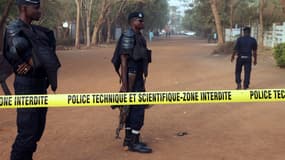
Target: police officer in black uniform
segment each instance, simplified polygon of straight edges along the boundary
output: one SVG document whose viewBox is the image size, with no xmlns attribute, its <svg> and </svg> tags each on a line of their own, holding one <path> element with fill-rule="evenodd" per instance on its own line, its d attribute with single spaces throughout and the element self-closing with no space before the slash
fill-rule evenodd
<svg viewBox="0 0 285 160">
<path fill-rule="evenodd" d="M 119 53 L 121 65 L 121 75 L 122 85 L 120 91 L 123 92 L 145 92 L 145 78 L 148 74 L 147 71 L 148 63 L 150 63 L 150 50 L 147 49 L 146 41 L 141 32 L 144 27 L 144 14 L 141 12 L 134 12 L 128 15 L 128 20 L 130 27 L 127 31 L 123 33 L 118 44 L 119 48 Z M 127 117 L 125 127 L 126 133 L 123 146 L 128 148 L 128 150 L 141 153 L 151 153 L 152 149 L 145 144 L 140 141 L 140 131 L 144 123 L 145 105 L 138 106 L 131 106 Z"/>
<path fill-rule="evenodd" d="M 235 46 L 234 51 L 231 58 L 231 62 L 233 62 L 235 58 L 236 53 L 237 55 L 236 65 L 235 74 L 237 86 L 237 89 L 241 89 L 241 81 L 242 83 L 241 76 L 242 68 L 244 65 L 244 77 L 243 88 L 248 90 L 250 82 L 250 78 L 252 62 L 252 56 L 253 58 L 253 64 L 256 65 L 257 63 L 257 43 L 256 39 L 255 39 L 250 36 L 251 32 L 251 30 L 249 27 L 245 27 L 243 31 L 244 31 L 244 36 L 243 36 L 239 38 L 238 39 Z"/>
<path fill-rule="evenodd" d="M 46 94 L 48 86 L 51 85 L 52 90 L 55 91 L 57 87 L 57 71 L 60 66 L 59 61 L 55 53 L 55 39 L 52 31 L 46 28 L 40 26 L 32 25 L 31 22 L 39 20 L 41 16 L 40 7 L 40 0 L 16 0 L 19 10 L 19 18 L 9 24 L 6 29 L 4 40 L 4 56 L 12 66 L 15 74 L 14 88 L 16 95 L 27 94 Z M 11 160 L 32 160 L 33 154 L 36 151 L 37 143 L 41 138 L 45 128 L 47 108 L 36 108 L 32 109 L 17 109 L 17 135 L 11 151 Z"/>
</svg>

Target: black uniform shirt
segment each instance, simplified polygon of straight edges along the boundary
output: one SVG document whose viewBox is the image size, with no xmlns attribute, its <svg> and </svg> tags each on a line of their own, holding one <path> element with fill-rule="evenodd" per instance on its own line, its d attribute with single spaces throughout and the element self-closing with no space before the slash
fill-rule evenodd
<svg viewBox="0 0 285 160">
<path fill-rule="evenodd" d="M 237 51 L 239 57 L 240 56 L 246 56 L 250 57 L 252 56 L 252 52 L 253 50 L 257 50 L 257 43 L 255 39 L 249 36 L 245 36 L 238 38 L 238 39 L 235 46 L 234 50 Z"/>
<path fill-rule="evenodd" d="M 28 38 L 20 31 L 22 27 L 33 31 L 34 33 L 35 31 L 32 25 L 25 24 L 22 20 L 18 19 L 14 21 L 9 25 L 8 25 L 5 36 L 7 44 L 6 45 L 8 46 L 5 46 L 7 54 L 10 54 L 9 51 L 12 46 L 13 46 L 13 42 L 12 42 L 15 37 L 22 37 L 28 41 L 29 42 Z M 17 54 L 20 58 L 21 59 L 13 60 L 15 59 L 10 59 L 8 55 L 7 58 L 7 59 L 13 67 L 15 74 L 17 75 L 16 69 L 17 71 L 19 65 L 23 63 L 28 63 L 29 59 L 33 58 L 32 57 L 32 45 L 33 44 L 29 43 L 29 47 L 23 52 Z M 22 76 L 38 78 L 42 78 L 46 77 L 46 71 L 41 67 L 36 69 L 36 70 L 32 67 L 30 71 Z"/>
<path fill-rule="evenodd" d="M 123 49 L 121 43 L 120 45 L 121 49 L 120 50 L 120 54 L 128 54 L 129 58 L 128 56 L 128 68 L 129 72 L 132 72 L 137 73 L 137 74 L 142 76 L 143 72 L 143 60 L 137 60 L 137 61 L 133 59 L 131 54 L 130 53 L 126 53 L 122 50 L 125 50 Z M 142 47 L 146 48 L 146 41 L 142 34 L 140 32 L 136 32 L 134 37 L 135 41 L 134 45 L 138 45 Z"/>
</svg>

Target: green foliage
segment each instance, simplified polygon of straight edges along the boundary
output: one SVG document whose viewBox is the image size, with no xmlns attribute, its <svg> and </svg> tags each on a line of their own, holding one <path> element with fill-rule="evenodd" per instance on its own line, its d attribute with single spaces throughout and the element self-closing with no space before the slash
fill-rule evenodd
<svg viewBox="0 0 285 160">
<path fill-rule="evenodd" d="M 233 25 L 238 24 L 236 25 L 243 26 L 250 25 L 259 23 L 259 0 L 219 0 L 218 7 L 221 19 L 222 25 L 225 28 L 230 27 L 230 6 L 234 3 L 233 21 Z M 185 16 L 183 20 L 183 25 L 185 29 L 189 30 L 193 30 L 199 33 L 206 33 L 212 30 L 210 29 L 214 27 L 214 19 L 212 15 L 211 8 L 208 0 L 195 0 L 193 4 L 194 4 L 192 8 L 186 11 Z M 280 0 L 271 0 L 269 1 L 265 1 L 264 16 L 264 27 L 267 28 L 271 27 L 273 22 L 282 22 L 285 20 L 285 16 L 280 5 Z"/>
<path fill-rule="evenodd" d="M 10 12 L 8 18 L 5 20 L 8 22 L 16 18 L 18 13 L 18 10 L 16 5 L 14 3 L 12 7 L 10 10 Z M 0 0 L 0 18 L 2 18 L 2 14 L 7 4 L 7 0 Z"/>
<path fill-rule="evenodd" d="M 40 24 L 49 28 L 56 28 L 59 24 L 60 26 L 62 22 L 66 20 L 66 17 L 64 16 L 71 15 L 70 12 L 71 10 L 72 12 L 72 5 L 71 3 L 61 2 L 59 1 L 61 0 L 46 0 L 41 3 L 42 13 L 42 17 L 39 23 Z M 65 8 L 69 8 L 70 9 L 65 9 Z"/>
<path fill-rule="evenodd" d="M 241 0 L 238 4 L 235 9 L 234 16 L 234 24 L 239 24 L 241 26 L 247 25 L 260 22 L 259 21 L 258 6 L 258 1 L 254 0 Z"/>
<path fill-rule="evenodd" d="M 283 44 L 278 44 L 274 49 L 274 57 L 278 66 L 283 67 L 285 67 L 285 43 L 281 43 Z"/>
<path fill-rule="evenodd" d="M 210 5 L 209 0 L 198 0 L 200 1 L 195 1 L 195 4 L 193 8 L 186 11 L 183 20 L 182 24 L 185 29 L 187 30 L 191 30 L 195 31 L 199 34 L 201 35 L 209 33 L 215 26 L 214 18 L 212 14 Z"/>
<path fill-rule="evenodd" d="M 285 21 L 285 17 L 282 6 L 280 4 L 280 0 L 272 0 L 270 1 L 266 1 L 266 7 L 264 11 L 264 24 L 266 28 L 272 27 L 272 23 L 280 22 L 284 22 Z"/>
<path fill-rule="evenodd" d="M 148 30 L 160 29 L 164 28 L 168 21 L 169 17 L 168 7 L 168 3 L 167 0 L 153 0 L 146 4 L 146 5 L 144 9 L 143 10 L 145 14 L 146 28 Z"/>
<path fill-rule="evenodd" d="M 124 11 L 123 16 L 125 24 L 126 26 L 127 22 L 127 18 L 129 13 L 136 11 L 143 11 L 145 15 L 145 30 L 153 30 L 160 29 L 164 28 L 167 23 L 169 19 L 168 3 L 167 0 L 145 0 L 144 3 L 133 1 L 128 3 Z"/>
<path fill-rule="evenodd" d="M 42 1 L 41 5 L 42 17 L 40 21 L 41 22 L 36 22 L 36 24 L 40 24 L 47 27 L 52 28 L 56 27 L 61 21 L 65 19 L 65 16 L 69 16 L 72 15 L 71 13 L 73 6 L 70 2 L 70 0 L 69 1 L 65 0 L 44 0 L 46 1 Z M 8 19 L 6 20 L 8 23 L 18 17 L 18 8 L 16 4 L 14 3 L 10 11 Z M 5 8 L 7 3 L 7 0 L 0 0 L 0 15 L 1 15 Z M 70 9 L 65 9 L 65 8 L 69 8 Z"/>
</svg>

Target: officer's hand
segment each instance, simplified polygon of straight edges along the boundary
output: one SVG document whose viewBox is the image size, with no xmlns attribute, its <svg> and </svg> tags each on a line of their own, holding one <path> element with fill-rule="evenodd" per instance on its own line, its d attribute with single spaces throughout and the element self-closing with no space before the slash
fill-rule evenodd
<svg viewBox="0 0 285 160">
<path fill-rule="evenodd" d="M 33 61 L 31 57 L 28 62 L 29 65 L 32 66 L 33 66 Z"/>
<path fill-rule="evenodd" d="M 231 62 L 233 62 L 235 58 L 233 55 L 231 58 Z"/>
<path fill-rule="evenodd" d="M 122 85 L 120 89 L 120 92 L 127 92 L 127 87 L 123 85 Z"/>
<path fill-rule="evenodd" d="M 24 63 L 19 65 L 18 66 L 17 73 L 21 75 L 23 75 L 27 73 L 28 73 L 31 68 L 31 65 L 27 64 L 28 63 Z"/>
<path fill-rule="evenodd" d="M 253 65 L 257 65 L 257 61 L 255 59 L 253 63 L 255 64 Z"/>
</svg>

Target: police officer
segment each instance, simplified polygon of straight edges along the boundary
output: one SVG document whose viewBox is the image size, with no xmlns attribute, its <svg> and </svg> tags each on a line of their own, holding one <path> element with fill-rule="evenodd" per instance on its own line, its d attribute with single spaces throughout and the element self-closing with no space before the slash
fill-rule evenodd
<svg viewBox="0 0 285 160">
<path fill-rule="evenodd" d="M 33 21 L 37 21 L 41 18 L 40 5 L 40 0 L 16 0 L 16 4 L 18 5 L 19 13 L 19 18 L 9 24 L 6 29 L 4 40 L 4 56 L 12 66 L 15 74 L 14 88 L 16 95 L 27 94 L 46 94 L 49 83 L 51 86 L 53 91 L 55 91 L 57 86 L 56 82 L 57 78 L 56 74 L 60 64 L 55 53 L 55 39 L 53 35 L 53 32 L 46 28 L 30 24 Z M 46 120 L 47 108 L 38 108 L 36 109 L 17 109 L 17 135 L 11 151 L 11 160 L 32 160 L 33 154 L 36 151 L 37 143 L 41 138 L 45 128 Z"/>
<path fill-rule="evenodd" d="M 242 68 L 244 65 L 244 77 L 243 88 L 248 90 L 250 82 L 250 78 L 252 62 L 252 56 L 253 58 L 253 64 L 256 65 L 257 63 L 257 43 L 256 39 L 255 39 L 250 36 L 251 32 L 251 30 L 249 27 L 245 27 L 243 30 L 245 35 L 239 38 L 238 39 L 235 46 L 234 51 L 231 58 L 231 62 L 233 62 L 235 58 L 236 53 L 237 55 L 236 65 L 235 72 L 235 77 L 237 85 L 237 89 L 241 89 L 241 81 L 242 83 L 241 76 Z"/>
<path fill-rule="evenodd" d="M 122 85 L 120 91 L 125 92 L 131 91 L 132 92 L 145 92 L 145 78 L 147 75 L 147 65 L 150 61 L 150 52 L 147 48 L 146 41 L 141 32 L 144 27 L 144 14 L 141 12 L 134 12 L 128 15 L 128 20 L 130 27 L 127 31 L 123 33 L 118 45 L 120 46 L 119 52 L 121 64 L 121 75 Z M 141 105 L 139 106 L 131 106 L 127 117 L 125 127 L 126 133 L 123 145 L 125 147 L 129 150 L 134 152 L 145 153 L 151 153 L 153 150 L 144 143 L 140 142 L 140 131 L 144 123 L 145 105 Z"/>
</svg>

